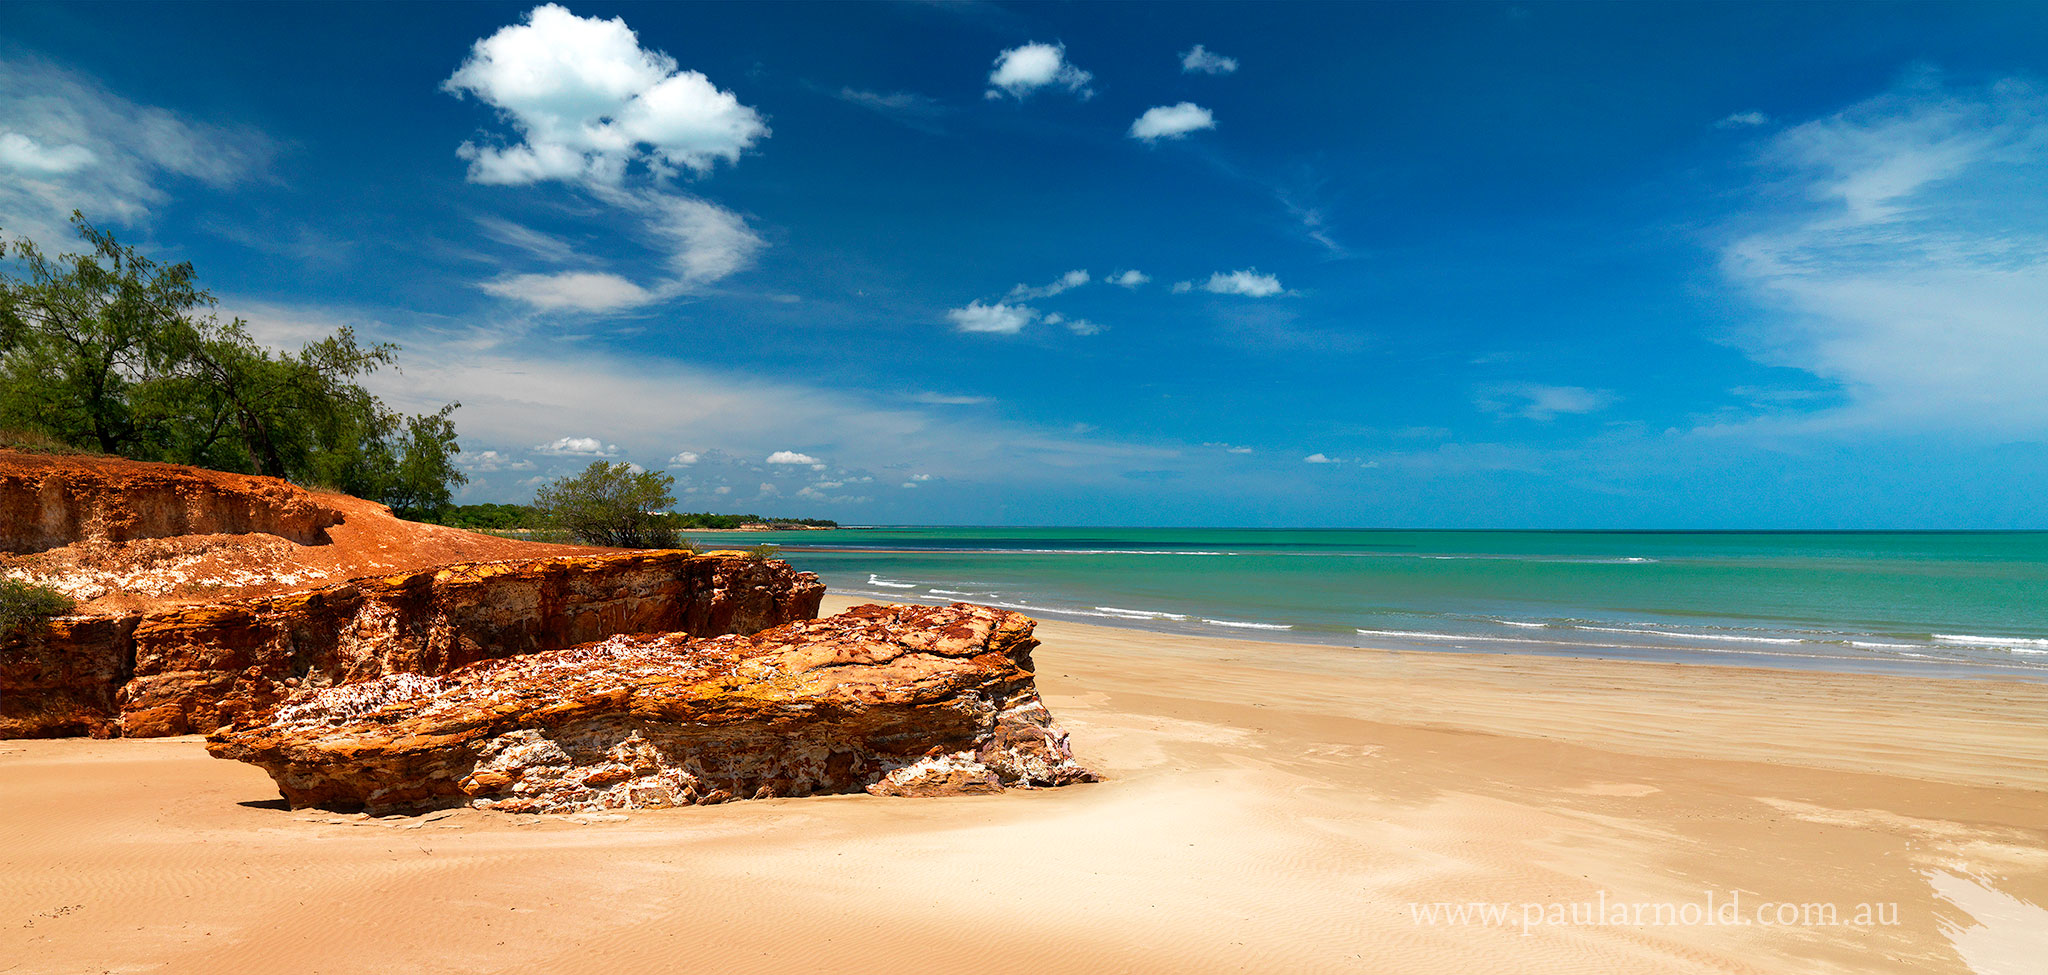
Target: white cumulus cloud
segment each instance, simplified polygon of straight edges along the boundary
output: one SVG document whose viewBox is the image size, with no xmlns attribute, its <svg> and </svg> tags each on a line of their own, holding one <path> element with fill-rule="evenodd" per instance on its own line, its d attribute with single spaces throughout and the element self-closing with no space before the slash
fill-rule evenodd
<svg viewBox="0 0 2048 975">
<path fill-rule="evenodd" d="M 690 451 L 680 451 L 669 459 L 667 463 L 669 467 L 681 467 L 694 465 L 700 461 L 700 454 Z"/>
<path fill-rule="evenodd" d="M 1134 289 L 1147 283 L 1151 280 L 1149 276 L 1138 270 L 1125 270 L 1114 275 L 1107 280 L 1111 283 L 1130 289 Z"/>
<path fill-rule="evenodd" d="M 1214 274 L 1200 287 L 1207 292 L 1218 294 L 1229 294 L 1259 298 L 1277 295 L 1284 290 L 1276 276 L 1268 274 L 1261 274 L 1254 268 L 1225 273 L 1219 272 Z M 1192 289 L 1176 285 L 1175 291 L 1180 292 Z"/>
<path fill-rule="evenodd" d="M 985 305 L 977 300 L 964 307 L 949 310 L 945 315 L 961 332 L 1000 334 L 1016 334 L 1038 317 L 1038 311 L 1027 306 L 998 303 Z"/>
<path fill-rule="evenodd" d="M 1303 457 L 1304 462 L 1312 464 L 1334 464 L 1343 462 L 1342 458 L 1332 458 L 1321 452 L 1317 452 Z"/>
<path fill-rule="evenodd" d="M 524 23 L 508 26 L 475 43 L 468 57 L 442 87 L 451 94 L 472 95 L 496 109 L 521 136 L 516 143 L 495 146 L 464 142 L 458 153 L 471 163 L 470 179 L 484 183 L 510 184 L 583 179 L 616 183 L 635 161 L 662 170 L 708 171 L 720 160 L 731 162 L 770 131 L 758 113 L 696 71 L 681 70 L 673 57 L 641 48 L 636 34 L 622 19 L 581 18 L 560 5 L 546 4 L 530 10 Z"/>
<path fill-rule="evenodd" d="M 1205 49 L 1203 45 L 1198 43 L 1190 50 L 1182 53 L 1181 60 L 1183 73 L 1227 74 L 1235 72 L 1239 63 L 1233 58 L 1216 54 Z"/>
<path fill-rule="evenodd" d="M 1217 124 L 1210 110 L 1190 102 L 1182 102 L 1175 105 L 1151 107 L 1130 125 L 1128 136 L 1151 143 L 1161 139 L 1179 139 L 1192 132 L 1216 128 Z"/>
<path fill-rule="evenodd" d="M 538 445 L 532 448 L 537 453 L 554 456 L 611 457 L 617 455 L 618 447 L 614 444 L 607 444 L 596 438 L 586 437 L 563 437 L 549 443 Z"/>
<path fill-rule="evenodd" d="M 1005 93 L 1020 100 L 1039 89 L 1051 86 L 1061 87 L 1086 99 L 1094 94 L 1088 87 L 1093 75 L 1066 60 L 1064 45 L 1033 42 L 1000 52 L 988 79 L 991 86 L 986 95 L 991 98 L 998 98 Z"/>
<path fill-rule="evenodd" d="M 772 465 L 815 465 L 822 463 L 816 458 L 800 452 L 785 450 L 779 450 L 772 453 L 767 457 L 765 462 Z"/>
</svg>

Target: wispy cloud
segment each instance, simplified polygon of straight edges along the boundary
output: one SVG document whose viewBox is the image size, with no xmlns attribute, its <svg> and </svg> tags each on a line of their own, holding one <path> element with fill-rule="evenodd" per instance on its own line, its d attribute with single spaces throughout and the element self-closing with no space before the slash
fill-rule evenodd
<svg viewBox="0 0 2048 975">
<path fill-rule="evenodd" d="M 902 91 L 882 92 L 843 87 L 835 95 L 839 100 L 860 107 L 918 131 L 936 133 L 943 130 L 939 122 L 950 110 L 936 99 L 917 93 Z"/>
<path fill-rule="evenodd" d="M 1069 270 L 1059 278 L 1045 285 L 1034 287 L 1021 284 L 1016 284 L 1006 296 L 1011 299 L 1029 299 L 1050 297 L 1089 283 L 1091 279 L 1090 273 L 1084 269 Z"/>
<path fill-rule="evenodd" d="M 1215 75 L 1234 73 L 1238 68 L 1237 59 L 1207 51 L 1203 45 L 1198 43 L 1191 50 L 1181 53 L 1181 65 L 1184 73 L 1199 73 Z"/>
<path fill-rule="evenodd" d="M 563 239 L 506 219 L 490 216 L 480 216 L 474 219 L 478 227 L 487 237 L 517 249 L 531 257 L 552 264 L 589 263 L 589 258 L 579 254 L 573 246 Z"/>
<path fill-rule="evenodd" d="M 1752 128 L 1765 125 L 1770 122 L 1770 117 L 1760 111 L 1750 110 L 1731 114 L 1716 122 L 1716 127 L 1727 129 Z"/>
<path fill-rule="evenodd" d="M 1933 73 L 1921 73 L 1880 96 L 1774 134 L 1761 157 L 1774 199 L 1789 188 L 1809 202 L 1748 215 L 1746 232 L 1732 238 L 1721 253 L 1723 270 L 1775 314 L 1734 339 L 1762 363 L 1798 368 L 1840 386 L 1848 402 L 1811 414 L 1818 423 L 1990 431 L 2048 431 L 2048 336 L 2041 310 L 2048 307 L 2048 233 L 2040 188 L 2048 183 L 2048 96 L 2032 81 L 2009 80 L 1983 87 L 1953 87 Z"/>
<path fill-rule="evenodd" d="M 930 405 L 981 405 L 993 402 L 992 398 L 981 396 L 960 395 L 931 392 L 923 392 L 910 398 L 915 402 Z"/>
<path fill-rule="evenodd" d="M 606 313 L 639 307 L 655 301 L 659 296 L 618 275 L 598 272 L 563 272 L 551 274 L 531 274 L 511 275 L 479 284 L 480 289 L 496 296 L 520 301 L 542 311 L 567 311 L 593 313 Z"/>
<path fill-rule="evenodd" d="M 1538 421 L 1550 421 L 1562 415 L 1586 414 L 1604 409 L 1617 399 L 1611 392 L 1576 386 L 1547 385 L 1532 383 L 1508 383 L 1484 387 L 1475 399 L 1475 405 L 1488 412 Z"/>
<path fill-rule="evenodd" d="M 130 101 L 81 74 L 35 58 L 0 58 L 0 230 L 29 237 L 48 247 L 68 246 L 73 238 L 65 223 L 74 209 L 98 222 L 132 226 L 145 223 L 154 209 L 169 201 L 180 180 L 222 190 L 263 176 L 276 149 L 272 140 L 254 128 L 209 124 L 172 111 Z"/>
</svg>

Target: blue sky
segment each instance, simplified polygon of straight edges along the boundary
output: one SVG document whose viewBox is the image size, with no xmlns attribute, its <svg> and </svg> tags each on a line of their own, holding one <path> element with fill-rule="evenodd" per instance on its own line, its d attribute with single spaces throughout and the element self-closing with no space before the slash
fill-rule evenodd
<svg viewBox="0 0 2048 975">
<path fill-rule="evenodd" d="M 1319 525 L 1458 527 L 2046 527 L 2038 500 L 2048 461 L 2048 5 L 1187 4 L 0 6 L 0 229 L 63 247 L 71 208 L 159 255 L 193 261 L 222 304 L 268 342 L 290 345 L 343 324 L 402 345 L 401 368 L 371 383 L 395 407 L 421 411 L 457 399 L 472 500 L 525 500 L 536 482 L 608 456 L 675 473 L 685 508 L 815 515 L 856 523 Z"/>
</svg>

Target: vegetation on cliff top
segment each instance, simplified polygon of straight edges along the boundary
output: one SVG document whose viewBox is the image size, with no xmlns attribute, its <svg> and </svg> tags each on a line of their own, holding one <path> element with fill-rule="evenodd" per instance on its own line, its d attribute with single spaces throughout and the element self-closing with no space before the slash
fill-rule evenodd
<svg viewBox="0 0 2048 975">
<path fill-rule="evenodd" d="M 0 639 L 9 636 L 19 630 L 40 625 L 49 618 L 70 612 L 74 606 L 74 600 L 54 588 L 10 578 L 0 578 Z"/>
<path fill-rule="evenodd" d="M 73 224 L 91 252 L 48 257 L 26 238 L 0 244 L 0 290 L 0 429 L 107 454 L 279 477 L 384 502 L 404 517 L 434 516 L 448 506 L 452 488 L 467 481 L 452 463 L 458 448 L 449 405 L 433 413 L 402 417 L 366 390 L 358 380 L 396 361 L 397 345 L 362 345 L 347 326 L 292 353 L 262 348 L 240 318 L 224 323 L 208 312 L 216 298 L 197 286 L 191 264 L 161 265 L 74 215 Z"/>
<path fill-rule="evenodd" d="M 450 505 L 436 523 L 469 530 L 496 531 L 542 530 L 550 526 L 540 510 L 530 505 L 490 503 Z M 669 512 L 662 516 L 676 530 L 735 530 L 747 526 L 765 526 L 772 529 L 836 528 L 839 523 L 828 519 L 776 517 L 753 514 L 719 514 L 708 512 Z"/>
</svg>

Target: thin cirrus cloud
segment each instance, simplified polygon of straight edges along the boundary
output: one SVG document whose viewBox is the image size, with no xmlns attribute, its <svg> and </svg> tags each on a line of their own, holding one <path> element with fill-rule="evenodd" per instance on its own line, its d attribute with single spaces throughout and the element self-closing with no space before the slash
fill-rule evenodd
<svg viewBox="0 0 2048 975">
<path fill-rule="evenodd" d="M 1087 284 L 1091 281 L 1091 273 L 1084 269 L 1069 270 L 1059 278 L 1043 286 L 1033 287 L 1022 284 L 1016 284 L 1006 296 L 1011 299 L 1026 299 L 1050 297 Z"/>
<path fill-rule="evenodd" d="M 1604 409 L 1617 399 L 1611 392 L 1582 387 L 1528 383 L 1507 383 L 1482 388 L 1474 404 L 1486 412 L 1544 422 L 1552 420 L 1560 416 L 1591 413 Z"/>
<path fill-rule="evenodd" d="M 1822 407 L 1804 421 L 1846 427 L 1915 428 L 2002 435 L 2048 428 L 2048 336 L 2040 311 L 2048 306 L 2048 232 L 2042 231 L 2040 186 L 2048 185 L 2048 93 L 2033 83 L 2012 78 L 1981 86 L 1952 85 L 1936 72 L 1911 74 L 1889 92 L 1773 134 L 1759 157 L 1758 205 L 1721 251 L 1722 271 L 1771 313 L 1732 340 L 1761 363 L 1806 371 L 1843 392 L 1847 404 Z M 1788 185 L 1808 202 L 1788 209 L 1782 202 Z"/>
<path fill-rule="evenodd" d="M 520 301 L 540 311 L 573 311 L 599 313 L 627 310 L 648 304 L 658 299 L 658 295 L 616 274 L 600 272 L 564 272 L 552 274 L 532 274 L 512 275 L 481 283 L 479 287 L 491 295 Z"/>
<path fill-rule="evenodd" d="M 162 108 L 137 103 L 110 92 L 94 80 L 37 58 L 0 58 L 0 227 L 53 248 L 68 244 L 73 236 L 65 225 L 72 211 L 84 211 L 100 221 L 132 226 L 146 224 L 155 209 L 171 200 L 166 183 L 187 178 L 214 189 L 227 189 L 263 176 L 276 150 L 275 142 L 252 128 L 209 124 Z"/>
<path fill-rule="evenodd" d="M 1728 115 L 1717 122 L 1715 127 L 1727 129 L 1750 128 L 1766 125 L 1770 122 L 1770 117 L 1760 111 L 1750 110 Z"/>
<path fill-rule="evenodd" d="M 977 300 L 962 308 L 950 309 L 945 316 L 960 332 L 1015 335 L 1038 318 L 1038 311 L 1027 306 L 1000 302 L 985 304 Z"/>
<path fill-rule="evenodd" d="M 1206 50 L 1203 45 L 1198 43 L 1191 50 L 1181 53 L 1182 73 L 1199 73 L 1215 75 L 1234 73 L 1238 68 L 1238 63 L 1235 58 L 1220 55 Z"/>
<path fill-rule="evenodd" d="M 1129 137 L 1149 143 L 1183 138 L 1190 133 L 1218 127 L 1213 115 L 1209 110 L 1191 102 L 1182 102 L 1175 105 L 1151 107 L 1132 123 L 1128 131 Z"/>
<path fill-rule="evenodd" d="M 732 164 L 770 132 L 759 113 L 697 71 L 684 70 L 668 55 L 644 49 L 624 18 L 582 18 L 553 3 L 531 9 L 525 19 L 476 42 L 465 60 L 441 87 L 457 97 L 471 96 L 495 109 L 517 136 L 494 146 L 465 141 L 458 149 L 473 183 L 512 186 L 559 180 L 580 187 L 598 201 L 638 222 L 644 235 L 664 249 L 670 276 L 646 285 L 596 271 L 508 275 L 480 286 L 491 294 L 524 302 L 538 311 L 600 313 L 628 309 L 688 293 L 747 268 L 764 243 L 740 215 L 701 198 L 668 189 L 667 180 L 682 172 L 706 174 L 721 162 Z M 538 240 L 522 237 L 511 242 L 533 253 Z M 541 259 L 560 261 L 542 245 Z"/>
<path fill-rule="evenodd" d="M 936 99 L 917 93 L 902 91 L 881 92 L 854 88 L 847 86 L 842 88 L 833 96 L 844 102 L 857 106 L 918 131 L 935 134 L 943 130 L 939 122 L 948 112 L 947 107 Z"/>
<path fill-rule="evenodd" d="M 1004 50 L 997 57 L 988 78 L 989 89 L 985 93 L 986 98 L 993 100 L 1007 95 L 1021 100 L 1042 89 L 1053 88 L 1064 89 L 1085 100 L 1093 97 L 1094 91 L 1088 87 L 1094 75 L 1067 61 L 1064 44 L 1030 43 Z"/>
<path fill-rule="evenodd" d="M 1104 331 L 1105 327 L 1083 318 L 1070 318 L 1058 313 L 1053 313 L 1045 316 L 1043 320 L 1047 325 L 1058 326 L 1063 326 L 1077 336 L 1091 336 L 1099 334 Z"/>
</svg>

